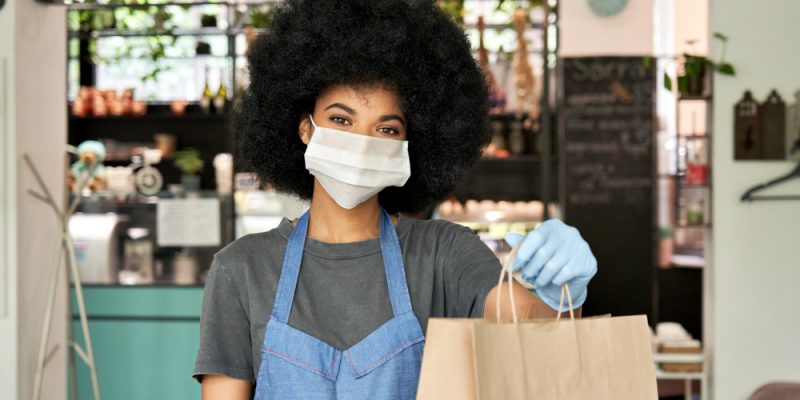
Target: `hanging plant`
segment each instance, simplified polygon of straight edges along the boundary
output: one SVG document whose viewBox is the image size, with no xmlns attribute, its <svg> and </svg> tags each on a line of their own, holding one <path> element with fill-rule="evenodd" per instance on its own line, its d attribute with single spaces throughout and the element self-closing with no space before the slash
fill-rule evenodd
<svg viewBox="0 0 800 400">
<path fill-rule="evenodd" d="M 691 53 L 684 53 L 680 56 L 668 57 L 670 61 L 680 62 L 679 69 L 680 71 L 676 79 L 678 93 L 682 95 L 700 95 L 705 91 L 704 83 L 707 71 L 714 71 L 721 74 L 729 76 L 735 76 L 735 67 L 725 59 L 728 37 L 721 33 L 715 32 L 713 36 L 715 40 L 719 41 L 721 50 L 720 56 L 717 61 L 713 61 L 705 56 Z M 666 71 L 663 76 L 663 87 L 671 92 L 674 88 L 673 79 Z M 644 66 L 649 69 L 653 67 L 653 62 L 652 57 L 645 57 L 643 60 Z M 695 44 L 696 40 L 691 40 L 686 43 L 691 46 Z"/>
<path fill-rule="evenodd" d="M 174 37 L 170 36 L 156 36 L 148 38 L 148 47 L 149 51 L 147 56 L 151 62 L 151 66 L 150 71 L 141 77 L 142 82 L 152 81 L 157 82 L 160 73 L 171 70 L 171 66 L 165 66 L 160 62 L 162 58 L 166 56 L 166 49 L 174 43 Z"/>
</svg>

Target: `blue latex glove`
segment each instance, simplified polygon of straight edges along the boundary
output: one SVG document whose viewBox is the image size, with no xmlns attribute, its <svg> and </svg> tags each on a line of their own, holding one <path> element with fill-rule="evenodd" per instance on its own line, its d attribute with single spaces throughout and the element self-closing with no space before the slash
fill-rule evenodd
<svg viewBox="0 0 800 400">
<path fill-rule="evenodd" d="M 521 243 L 513 264 L 514 271 L 520 271 L 522 279 L 533 284 L 539 297 L 551 308 L 558 310 L 562 284 L 567 283 L 571 292 L 574 308 L 580 307 L 584 303 L 587 296 L 587 285 L 597 271 L 597 262 L 590 249 L 588 244 L 581 236 L 578 230 L 565 224 L 561 221 L 553 219 L 547 221 L 526 236 L 512 232 L 505 236 L 505 240 L 512 248 Z M 562 311 L 569 311 L 566 299 Z"/>
</svg>

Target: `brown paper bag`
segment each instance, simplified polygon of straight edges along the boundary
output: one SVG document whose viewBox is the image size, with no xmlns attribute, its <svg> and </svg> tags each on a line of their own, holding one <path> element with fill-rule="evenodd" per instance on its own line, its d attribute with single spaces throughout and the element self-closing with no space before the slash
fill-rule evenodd
<svg viewBox="0 0 800 400">
<path fill-rule="evenodd" d="M 523 321 L 517 320 L 512 296 L 513 322 L 497 322 L 480 319 L 459 319 L 433 318 L 429 320 L 417 396 L 417 400 L 526 400 L 530 399 L 553 400 L 591 399 L 596 400 L 646 400 L 657 399 L 656 381 L 649 327 L 645 316 L 608 317 Z M 562 305 L 565 291 L 571 304 L 571 297 L 566 286 L 562 290 Z"/>
</svg>

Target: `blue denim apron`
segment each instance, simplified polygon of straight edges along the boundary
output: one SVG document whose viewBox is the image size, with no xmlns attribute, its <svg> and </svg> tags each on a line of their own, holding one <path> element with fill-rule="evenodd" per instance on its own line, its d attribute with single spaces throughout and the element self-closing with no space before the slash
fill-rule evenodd
<svg viewBox="0 0 800 400">
<path fill-rule="evenodd" d="M 276 399 L 287 400 L 342 399 L 399 400 L 415 398 L 419 377 L 424 338 L 420 324 L 412 310 L 398 237 L 388 214 L 381 209 L 380 241 L 385 271 L 393 313 L 393 317 L 355 345 L 344 351 L 340 351 L 322 341 L 288 325 L 308 227 L 308 212 L 299 219 L 289 238 L 271 316 L 265 331 L 262 348 L 262 358 L 257 378 L 255 400 Z"/>
</svg>

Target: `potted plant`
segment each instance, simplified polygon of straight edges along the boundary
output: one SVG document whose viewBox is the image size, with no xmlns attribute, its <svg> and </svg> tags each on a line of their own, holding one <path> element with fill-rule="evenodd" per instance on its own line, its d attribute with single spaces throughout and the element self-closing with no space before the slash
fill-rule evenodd
<svg viewBox="0 0 800 400">
<path fill-rule="evenodd" d="M 200 158 L 200 154 L 198 150 L 193 148 L 187 148 L 174 153 L 174 163 L 177 168 L 181 170 L 182 174 L 181 178 L 181 182 L 186 192 L 195 192 L 200 190 L 200 177 L 197 175 L 202 171 L 204 164 L 203 160 Z"/>
<path fill-rule="evenodd" d="M 716 61 L 711 60 L 705 56 L 691 53 L 684 53 L 680 56 L 669 57 L 671 61 L 676 61 L 680 60 L 679 71 L 676 81 L 678 93 L 682 96 L 699 96 L 704 94 L 705 90 L 705 83 L 708 71 L 715 71 L 721 74 L 731 76 L 735 76 L 735 70 L 734 66 L 725 60 L 728 37 L 721 33 L 715 32 L 713 36 L 715 40 L 719 41 L 721 50 L 720 58 Z M 674 86 L 672 78 L 665 72 L 663 78 L 663 86 L 668 90 L 672 91 Z M 646 68 L 652 68 L 652 57 L 645 57 L 644 62 Z M 686 43 L 692 46 L 697 40 L 691 40 Z"/>
</svg>

